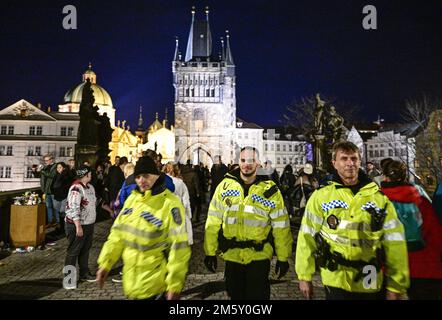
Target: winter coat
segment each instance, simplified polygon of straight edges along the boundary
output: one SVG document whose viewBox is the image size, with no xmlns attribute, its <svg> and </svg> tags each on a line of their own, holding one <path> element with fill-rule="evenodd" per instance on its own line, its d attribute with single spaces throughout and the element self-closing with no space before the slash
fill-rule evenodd
<svg viewBox="0 0 442 320">
<path fill-rule="evenodd" d="M 442 279 L 442 264 L 441 260 L 442 254 L 442 226 L 436 215 L 435 211 L 430 201 L 419 193 L 418 189 L 412 185 L 408 184 L 386 183 L 382 183 L 382 192 L 394 203 L 414 203 L 419 209 L 422 219 L 422 225 L 421 230 L 425 246 L 421 250 L 409 252 L 409 256 L 410 274 L 411 278 Z M 397 208 L 399 218 L 402 215 Z"/>
</svg>

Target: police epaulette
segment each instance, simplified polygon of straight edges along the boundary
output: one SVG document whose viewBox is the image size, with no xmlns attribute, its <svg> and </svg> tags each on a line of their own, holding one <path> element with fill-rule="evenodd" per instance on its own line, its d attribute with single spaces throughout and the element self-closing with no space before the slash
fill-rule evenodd
<svg viewBox="0 0 442 320">
<path fill-rule="evenodd" d="M 275 194 L 279 190 L 277 186 L 278 185 L 273 185 L 273 186 L 264 192 L 264 196 L 267 198 L 269 198 Z"/>
</svg>

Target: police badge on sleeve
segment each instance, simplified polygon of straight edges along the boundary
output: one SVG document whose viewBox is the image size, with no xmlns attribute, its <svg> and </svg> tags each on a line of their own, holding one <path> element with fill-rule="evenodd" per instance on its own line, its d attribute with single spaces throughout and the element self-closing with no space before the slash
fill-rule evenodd
<svg viewBox="0 0 442 320">
<path fill-rule="evenodd" d="M 176 207 L 172 209 L 171 212 L 173 219 L 176 224 L 181 225 L 182 223 L 182 219 L 181 217 L 179 208 Z"/>
</svg>

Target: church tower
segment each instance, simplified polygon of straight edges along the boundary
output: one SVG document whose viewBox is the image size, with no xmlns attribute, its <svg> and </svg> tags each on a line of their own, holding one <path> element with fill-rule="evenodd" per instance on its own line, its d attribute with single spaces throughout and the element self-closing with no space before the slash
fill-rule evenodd
<svg viewBox="0 0 442 320">
<path fill-rule="evenodd" d="M 191 25 L 187 45 L 186 53 L 183 59 L 179 49 L 179 42 L 177 38 L 174 57 L 172 62 L 173 82 L 175 90 L 175 126 L 176 148 L 175 160 L 184 163 L 189 159 L 195 164 L 201 162 L 209 166 L 221 155 L 223 163 L 230 163 L 234 158 L 234 135 L 236 119 L 235 68 L 230 47 L 230 35 L 226 30 L 226 44 L 221 37 L 221 51 L 217 56 L 213 54 L 212 37 L 209 21 L 209 7 L 205 11 L 205 19 L 198 20 L 195 16 L 196 12 L 193 6 Z"/>
</svg>

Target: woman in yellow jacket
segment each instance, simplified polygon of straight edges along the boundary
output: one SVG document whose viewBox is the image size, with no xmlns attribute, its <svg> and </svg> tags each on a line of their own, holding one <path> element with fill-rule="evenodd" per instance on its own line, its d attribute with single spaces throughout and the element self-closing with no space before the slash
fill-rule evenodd
<svg viewBox="0 0 442 320">
<path fill-rule="evenodd" d="M 160 175 L 153 160 L 149 157 L 141 157 L 136 165 L 134 174 L 137 188 L 132 192 L 114 223 L 107 241 L 104 245 L 98 260 L 99 268 L 97 275 L 97 280 L 102 287 L 112 267 L 122 255 L 124 265 L 123 270 L 123 289 L 126 296 L 131 299 L 161 299 L 165 298 L 169 300 L 179 299 L 179 295 L 183 288 L 187 272 L 191 251 L 189 246 L 185 223 L 185 211 L 178 197 L 165 188 L 164 174 Z"/>
</svg>

